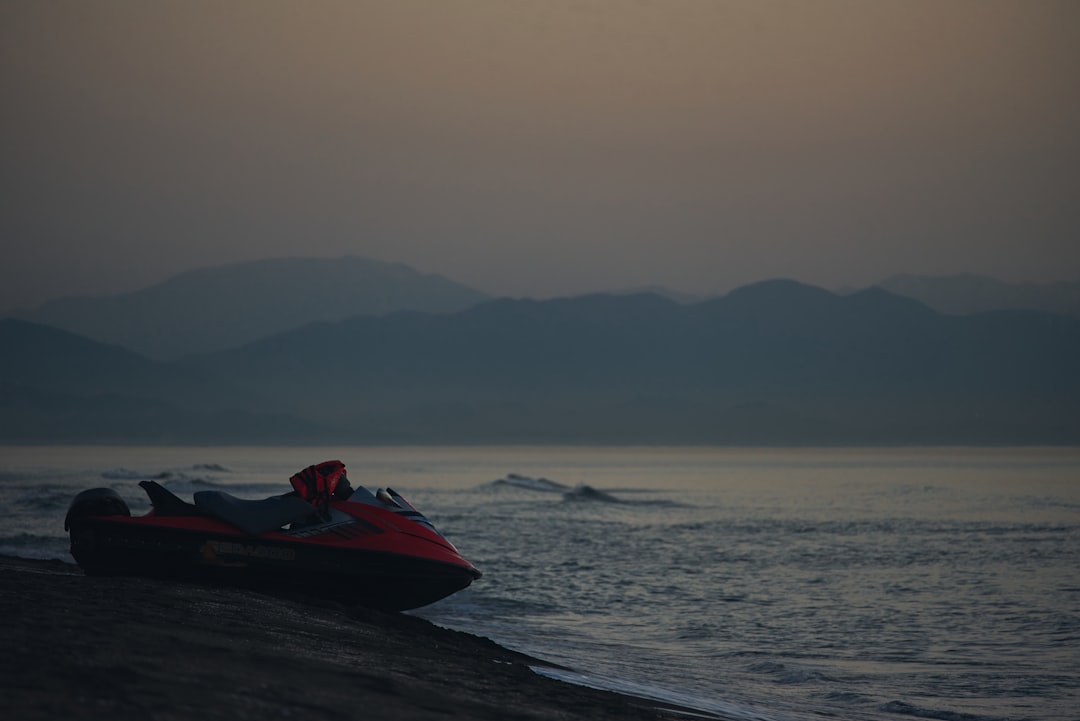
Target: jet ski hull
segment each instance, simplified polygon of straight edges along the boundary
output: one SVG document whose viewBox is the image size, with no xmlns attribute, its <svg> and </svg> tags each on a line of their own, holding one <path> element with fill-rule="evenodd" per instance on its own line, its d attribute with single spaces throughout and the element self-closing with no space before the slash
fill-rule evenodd
<svg viewBox="0 0 1080 721">
<path fill-rule="evenodd" d="M 283 530 L 251 535 L 215 518 L 200 515 L 160 516 L 153 513 L 136 518 L 125 515 L 68 514 L 72 556 L 88 575 L 132 575 L 220 583 L 276 593 L 313 596 L 391 611 L 402 611 L 427 605 L 463 589 L 482 575 L 439 534 L 410 520 L 360 504 L 336 501 L 334 521 L 289 531 Z"/>
</svg>

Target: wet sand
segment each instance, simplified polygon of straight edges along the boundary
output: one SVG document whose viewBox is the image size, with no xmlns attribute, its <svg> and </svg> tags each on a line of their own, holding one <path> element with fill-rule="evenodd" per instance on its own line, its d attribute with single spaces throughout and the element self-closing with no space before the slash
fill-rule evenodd
<svg viewBox="0 0 1080 721">
<path fill-rule="evenodd" d="M 576 686 L 540 676 L 528 667 L 546 664 L 501 647 L 487 639 L 445 629 L 413 616 L 346 608 L 301 597 L 281 598 L 235 589 L 134 578 L 88 578 L 75 566 L 57 561 L 36 561 L 0 556 L 0 707 L 5 718 L 25 720 L 97 718 L 154 720 L 381 719 L 550 719 L 629 720 L 686 719 L 682 710 L 642 699 Z"/>
</svg>

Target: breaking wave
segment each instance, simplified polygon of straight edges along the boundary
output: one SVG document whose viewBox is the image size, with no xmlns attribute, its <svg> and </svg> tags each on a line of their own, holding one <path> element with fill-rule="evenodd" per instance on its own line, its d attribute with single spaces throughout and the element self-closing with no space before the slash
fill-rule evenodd
<svg viewBox="0 0 1080 721">
<path fill-rule="evenodd" d="M 537 477 L 516 473 L 510 473 L 505 476 L 480 486 L 479 489 L 517 489 L 542 493 L 561 494 L 564 501 L 571 502 L 590 502 L 616 504 L 657 506 L 671 507 L 683 505 L 673 501 L 653 499 L 645 500 L 626 500 L 618 496 L 611 490 L 602 490 L 583 483 L 571 486 L 543 477 Z M 620 493 L 652 493 L 647 489 L 632 489 L 622 488 L 616 490 Z"/>
<path fill-rule="evenodd" d="M 47 513 L 67 508 L 72 496 L 69 489 L 57 486 L 40 486 L 42 487 L 17 488 L 11 489 L 11 493 L 7 495 L 6 500 L 13 509 L 35 513 L 43 512 Z"/>
<path fill-rule="evenodd" d="M 1000 717 L 985 716 L 970 713 L 930 709 L 918 706 L 902 701 L 891 701 L 880 706 L 880 711 L 924 719 L 932 719 L 938 721 L 1005 721 Z"/>
<path fill-rule="evenodd" d="M 502 478 L 486 483 L 485 487 L 494 488 L 507 487 L 542 492 L 564 493 L 569 490 L 569 486 L 541 477 L 532 477 L 515 473 L 510 473 Z"/>
<path fill-rule="evenodd" d="M 113 480 L 158 480 L 170 477 L 173 473 L 165 471 L 156 473 L 151 473 L 138 471 L 120 467 L 104 471 L 100 474 L 102 478 Z"/>
<path fill-rule="evenodd" d="M 586 484 L 579 484 L 570 490 L 563 493 L 564 500 L 571 501 L 603 502 L 606 503 L 622 503 L 625 502 L 609 493 L 597 489 Z"/>
<path fill-rule="evenodd" d="M 158 482 L 178 495 L 191 494 L 203 490 L 227 490 L 233 493 L 257 493 L 270 484 L 245 484 L 223 483 L 217 478 L 217 474 L 230 474 L 234 472 L 225 466 L 215 463 L 198 463 L 185 468 L 150 471 L 123 467 L 117 467 L 103 471 L 99 474 L 104 479 L 117 482 L 111 485 L 118 490 L 127 491 L 135 497 L 142 497 L 142 491 L 135 486 L 138 482 L 150 480 Z M 282 493 L 282 484 L 278 482 L 271 487 Z M 133 485 L 130 489 L 126 486 L 127 482 Z"/>
<path fill-rule="evenodd" d="M 27 533 L 20 533 L 15 535 L 5 536 L 0 536 L 0 555 L 47 560 L 62 560 L 70 563 L 73 562 L 69 549 L 69 541 L 66 535 L 60 536 L 49 536 Z"/>
<path fill-rule="evenodd" d="M 546 493 L 560 493 L 565 501 L 591 501 L 609 503 L 623 503 L 620 499 L 605 491 L 600 490 L 586 484 L 578 484 L 572 487 L 543 477 L 535 477 L 514 473 L 510 473 L 503 477 L 483 485 L 481 488 L 497 489 L 502 488 L 509 488 Z"/>
<path fill-rule="evenodd" d="M 214 480 L 210 473 L 232 473 L 229 469 L 219 464 L 210 463 L 206 464 L 194 464 L 188 469 L 153 471 L 136 470 L 123 467 L 108 469 L 100 473 L 101 477 L 110 480 L 127 480 L 131 481 L 152 480 L 164 481 L 178 479 L 200 480 L 210 482 Z"/>
</svg>

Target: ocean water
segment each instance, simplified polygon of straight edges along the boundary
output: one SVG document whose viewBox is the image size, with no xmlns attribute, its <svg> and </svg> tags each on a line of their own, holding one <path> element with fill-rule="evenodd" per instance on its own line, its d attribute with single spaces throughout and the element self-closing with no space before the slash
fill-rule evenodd
<svg viewBox="0 0 1080 721">
<path fill-rule="evenodd" d="M 850 719 L 975 721 L 1080 718 L 1080 449 L 740 449 L 662 448 L 248 448 L 0 447 L 0 507 L 8 521 L 0 535 L 0 554 L 71 560 L 61 523 L 71 496 L 83 488 L 108 484 L 126 498 L 136 514 L 149 508 L 137 480 L 153 476 L 180 496 L 205 488 L 222 488 L 251 499 L 287 491 L 290 474 L 311 463 L 338 457 L 345 462 L 354 485 L 392 486 L 425 513 L 485 575 L 469 589 L 415 613 L 447 627 L 468 631 L 572 669 L 539 672 L 580 683 L 676 701 L 731 719 Z"/>
</svg>

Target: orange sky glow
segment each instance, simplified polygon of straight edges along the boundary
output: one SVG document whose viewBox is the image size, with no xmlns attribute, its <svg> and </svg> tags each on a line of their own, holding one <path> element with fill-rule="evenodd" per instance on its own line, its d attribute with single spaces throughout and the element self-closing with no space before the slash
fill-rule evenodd
<svg viewBox="0 0 1080 721">
<path fill-rule="evenodd" d="M 267 256 L 352 254 L 407 263 L 496 293 L 542 297 L 655 283 L 693 292 L 717 292 L 767 277 L 790 277 L 831 287 L 871 283 L 894 273 L 980 272 L 1010 280 L 1057 280 L 1080 277 L 1080 133 L 1080 4 L 1067 1 L 936 0 L 890 1 L 553 0 L 535 4 L 492 0 L 399 0 L 344 2 L 9 2 L 0 5 L 0 137 L 3 143 L 0 309 L 60 295 L 128 291 L 188 268 Z"/>
</svg>

